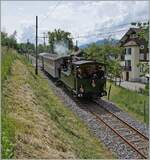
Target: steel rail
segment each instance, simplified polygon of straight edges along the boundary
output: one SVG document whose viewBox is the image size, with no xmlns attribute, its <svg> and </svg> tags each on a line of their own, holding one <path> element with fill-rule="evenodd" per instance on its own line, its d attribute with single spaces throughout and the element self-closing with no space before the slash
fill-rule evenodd
<svg viewBox="0 0 150 160">
<path fill-rule="evenodd" d="M 140 154 L 143 158 L 147 159 L 149 157 L 147 157 L 137 149 L 136 149 L 134 145 L 133 145 L 127 140 L 122 136 L 115 130 L 109 125 L 96 113 L 90 110 L 91 113 L 95 116 L 98 121 L 101 121 L 109 128 L 115 133 L 122 139 L 131 147 L 137 152 L 139 153 L 137 154 Z"/>
<path fill-rule="evenodd" d="M 116 118 L 122 122 L 126 125 L 131 128 L 139 134 L 141 134 L 139 135 L 145 138 L 145 139 L 149 141 L 149 138 L 141 133 L 141 132 L 126 122 L 120 118 L 115 114 L 109 110 L 102 106 L 104 110 L 105 110 L 111 114 Z M 94 101 L 92 102 L 94 102 L 98 105 L 100 105 L 98 102 Z"/>
</svg>

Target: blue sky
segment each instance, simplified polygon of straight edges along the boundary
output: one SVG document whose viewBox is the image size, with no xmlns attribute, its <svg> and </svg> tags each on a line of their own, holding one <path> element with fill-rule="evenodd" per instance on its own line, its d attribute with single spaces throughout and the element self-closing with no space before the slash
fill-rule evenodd
<svg viewBox="0 0 150 160">
<path fill-rule="evenodd" d="M 16 29 L 17 33 L 17 37 L 18 41 L 26 41 L 27 38 L 34 43 L 35 37 L 35 16 L 38 15 L 39 17 L 39 36 L 41 36 L 43 32 L 51 31 L 56 28 L 60 28 L 66 31 L 71 32 L 73 37 L 84 36 L 79 38 L 78 37 L 79 44 L 89 43 L 89 42 L 104 38 L 108 38 L 110 35 L 115 38 L 120 38 L 126 31 L 129 27 L 131 26 L 127 24 L 134 21 L 143 21 L 148 20 L 148 12 L 149 14 L 148 5 L 148 1 L 60 1 L 62 2 L 54 1 L 2 1 L 1 3 L 2 11 L 1 9 L 2 17 L 1 19 L 2 23 L 2 29 L 10 34 L 12 34 Z M 109 34 L 107 32 L 115 32 Z M 121 25 L 125 23 L 127 25 Z"/>
</svg>

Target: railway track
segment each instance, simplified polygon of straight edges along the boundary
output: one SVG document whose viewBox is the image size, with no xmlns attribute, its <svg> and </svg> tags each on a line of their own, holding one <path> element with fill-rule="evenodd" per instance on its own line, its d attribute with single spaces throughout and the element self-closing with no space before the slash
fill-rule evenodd
<svg viewBox="0 0 150 160">
<path fill-rule="evenodd" d="M 99 104 L 97 101 L 93 100 L 92 99 L 92 102 L 87 101 L 79 104 L 84 106 L 85 107 L 81 107 L 85 109 L 93 115 L 99 123 L 102 123 L 112 131 L 117 136 L 130 148 L 135 152 L 137 153 L 139 159 L 148 159 L 148 156 L 149 138 L 144 135 L 138 131 L 138 130 L 127 123 L 112 112 L 107 109 Z"/>
</svg>

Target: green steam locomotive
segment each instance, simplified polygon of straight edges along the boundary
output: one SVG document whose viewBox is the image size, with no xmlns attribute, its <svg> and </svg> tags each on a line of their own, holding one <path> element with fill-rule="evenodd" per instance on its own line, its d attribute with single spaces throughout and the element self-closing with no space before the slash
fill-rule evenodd
<svg viewBox="0 0 150 160">
<path fill-rule="evenodd" d="M 45 53 L 41 53 L 39 56 L 41 60 L 42 64 L 42 69 L 44 70 L 59 82 L 63 83 L 67 89 L 71 91 L 75 96 L 80 97 L 100 97 L 105 96 L 107 95 L 106 88 L 106 69 L 105 64 L 90 60 L 87 60 L 82 57 L 80 57 L 73 55 L 64 55 L 66 56 L 55 54 Z"/>
</svg>

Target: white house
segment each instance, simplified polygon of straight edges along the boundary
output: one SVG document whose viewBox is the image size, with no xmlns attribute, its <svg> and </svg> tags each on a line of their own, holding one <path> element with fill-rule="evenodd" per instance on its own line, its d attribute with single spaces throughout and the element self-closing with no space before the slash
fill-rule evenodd
<svg viewBox="0 0 150 160">
<path fill-rule="evenodd" d="M 141 73 L 143 72 L 143 68 L 138 67 L 139 62 L 140 63 L 144 63 L 148 64 L 149 58 L 149 53 L 148 42 L 140 37 L 139 36 L 139 32 L 143 31 L 142 30 L 141 28 L 130 28 L 125 35 L 121 38 L 120 43 L 120 44 L 124 49 L 124 51 L 121 57 L 121 64 L 123 68 L 123 80 L 130 81 L 147 82 L 147 78 L 145 77 L 141 77 Z"/>
</svg>

